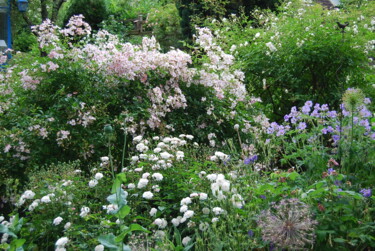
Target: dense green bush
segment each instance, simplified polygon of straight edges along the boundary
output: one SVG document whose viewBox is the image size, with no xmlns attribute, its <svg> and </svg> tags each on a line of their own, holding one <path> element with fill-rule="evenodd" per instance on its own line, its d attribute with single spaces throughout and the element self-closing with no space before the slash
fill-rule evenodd
<svg viewBox="0 0 375 251">
<path fill-rule="evenodd" d="M 107 19 L 109 14 L 106 7 L 106 0 L 72 0 L 66 10 L 65 15 L 63 19 L 63 25 L 66 25 L 71 16 L 76 15 L 82 14 L 85 18 L 85 19 L 94 30 L 98 30 L 98 25 L 103 21 Z"/>
<path fill-rule="evenodd" d="M 369 62 L 374 55 L 372 49 L 373 19 L 368 10 L 374 4 L 368 1 L 368 6 L 362 6 L 362 12 L 355 8 L 345 11 L 335 10 L 329 11 L 324 9 L 319 5 L 304 6 L 298 1 L 293 1 L 280 6 L 278 14 L 267 11 L 255 11 L 252 15 L 256 20 L 250 20 L 244 15 L 237 16 L 219 21 L 215 20 L 209 20 L 204 24 L 215 29 L 222 39 L 220 45 L 233 53 L 238 53 L 238 66 L 245 70 L 247 86 L 249 91 L 262 99 L 268 110 L 267 115 L 276 120 L 281 120 L 283 115 L 287 113 L 292 106 L 302 106 L 306 100 L 313 100 L 321 104 L 328 103 L 337 109 L 343 92 L 349 87 L 359 87 L 364 89 L 370 98 L 374 98 L 373 83 L 373 68 Z M 345 29 L 345 33 L 337 26 L 337 21 L 343 23 L 348 21 L 350 25 Z"/>
</svg>

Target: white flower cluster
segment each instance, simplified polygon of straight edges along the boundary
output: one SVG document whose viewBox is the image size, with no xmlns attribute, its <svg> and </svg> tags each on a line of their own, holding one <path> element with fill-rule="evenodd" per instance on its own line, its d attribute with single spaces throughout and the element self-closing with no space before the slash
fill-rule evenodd
<svg viewBox="0 0 375 251">
<path fill-rule="evenodd" d="M 89 181 L 89 187 L 92 188 L 93 188 L 99 183 L 97 182 L 105 176 L 101 173 L 99 172 L 95 174 L 94 179 Z"/>
<path fill-rule="evenodd" d="M 210 160 L 213 161 L 220 161 L 218 160 L 225 162 L 223 161 L 228 161 L 230 159 L 229 155 L 227 155 L 221 152 L 217 151 L 214 155 L 210 157 Z"/>
<path fill-rule="evenodd" d="M 56 248 L 55 250 L 58 251 L 66 251 L 65 246 L 69 241 L 70 240 L 66 237 L 62 237 L 58 239 L 55 244 Z"/>
<path fill-rule="evenodd" d="M 35 193 L 33 191 L 29 190 L 28 190 L 24 192 L 21 196 L 19 200 L 16 204 L 17 207 L 18 205 L 18 207 L 23 205 L 27 199 L 33 199 L 35 195 Z"/>
</svg>

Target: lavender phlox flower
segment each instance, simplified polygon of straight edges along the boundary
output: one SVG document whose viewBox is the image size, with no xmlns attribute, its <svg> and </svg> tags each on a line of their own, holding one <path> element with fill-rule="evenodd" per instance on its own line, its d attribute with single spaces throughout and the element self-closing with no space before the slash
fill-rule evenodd
<svg viewBox="0 0 375 251">
<path fill-rule="evenodd" d="M 284 121 L 287 122 L 289 121 L 290 117 L 288 114 L 284 116 Z"/>
<path fill-rule="evenodd" d="M 360 192 L 363 196 L 368 198 L 372 196 L 372 190 L 370 189 L 362 189 Z"/>
<path fill-rule="evenodd" d="M 314 106 L 314 110 L 318 110 L 317 111 L 321 110 L 320 104 L 316 103 Z"/>
<path fill-rule="evenodd" d="M 372 113 L 365 107 L 363 107 L 360 111 L 360 115 L 365 118 L 370 117 L 372 117 Z"/>
<path fill-rule="evenodd" d="M 328 111 L 329 108 L 327 104 L 323 104 L 320 108 L 321 111 Z"/>
<path fill-rule="evenodd" d="M 267 196 L 263 195 L 258 196 L 262 199 L 266 199 L 266 197 Z"/>
<path fill-rule="evenodd" d="M 320 131 L 324 134 L 327 134 L 328 132 L 327 128 L 324 128 Z"/>
<path fill-rule="evenodd" d="M 298 126 L 299 131 L 300 130 L 302 130 L 306 129 L 307 126 L 305 122 L 300 122 Z"/>
<path fill-rule="evenodd" d="M 298 120 L 298 118 L 296 117 L 292 117 L 291 119 L 291 123 L 294 124 L 296 124 Z"/>
<path fill-rule="evenodd" d="M 340 136 L 338 135 L 333 135 L 332 138 L 335 144 L 337 143 L 337 142 L 340 138 Z"/>
<path fill-rule="evenodd" d="M 354 117 L 353 118 L 353 122 L 355 125 L 358 124 L 359 120 L 360 119 L 356 116 Z"/>
<path fill-rule="evenodd" d="M 327 171 L 328 174 L 331 175 L 336 171 L 332 168 L 329 168 Z"/>
<path fill-rule="evenodd" d="M 312 107 L 313 106 L 313 102 L 311 101 L 306 101 L 305 104 L 305 106 Z"/>
<path fill-rule="evenodd" d="M 306 114 L 307 116 L 311 110 L 311 107 L 310 106 L 306 106 L 306 105 L 301 108 L 302 113 Z"/>
<path fill-rule="evenodd" d="M 262 212 L 259 217 L 258 225 L 262 232 L 262 239 L 267 242 L 273 243 L 277 248 L 293 250 L 302 249 L 307 245 L 313 245 L 315 237 L 314 232 L 317 223 L 312 217 L 309 206 L 297 199 L 293 198 L 294 199 L 285 199 L 276 204 L 272 205 L 270 209 Z"/>
<path fill-rule="evenodd" d="M 247 165 L 254 163 L 258 158 L 258 155 L 254 155 L 250 157 L 249 157 L 244 160 L 244 164 Z"/>
<path fill-rule="evenodd" d="M 293 106 L 291 109 L 291 111 L 289 115 L 289 116 L 293 116 L 293 117 L 298 115 L 298 111 L 296 106 Z"/>
<path fill-rule="evenodd" d="M 312 113 L 311 112 L 310 116 L 315 117 L 320 117 L 320 114 L 318 110 L 316 109 L 314 109 Z"/>
<path fill-rule="evenodd" d="M 285 130 L 284 126 L 280 125 L 276 134 L 276 136 L 281 136 L 285 134 Z"/>
<path fill-rule="evenodd" d="M 370 104 L 371 103 L 371 99 L 369 98 L 365 98 L 364 101 L 365 104 Z"/>
<path fill-rule="evenodd" d="M 342 113 L 344 117 L 348 117 L 350 114 L 350 112 L 345 110 L 344 108 L 342 111 Z"/>
<path fill-rule="evenodd" d="M 333 110 L 334 111 L 328 111 L 327 114 L 328 117 L 333 118 L 337 117 L 337 112 Z"/>
</svg>

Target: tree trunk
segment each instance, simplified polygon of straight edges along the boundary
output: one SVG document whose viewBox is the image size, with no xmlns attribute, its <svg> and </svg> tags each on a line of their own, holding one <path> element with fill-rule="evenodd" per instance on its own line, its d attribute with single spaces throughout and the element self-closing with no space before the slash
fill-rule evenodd
<svg viewBox="0 0 375 251">
<path fill-rule="evenodd" d="M 46 20 L 48 17 L 47 4 L 47 0 L 40 0 L 41 6 L 41 13 L 42 21 Z"/>
</svg>

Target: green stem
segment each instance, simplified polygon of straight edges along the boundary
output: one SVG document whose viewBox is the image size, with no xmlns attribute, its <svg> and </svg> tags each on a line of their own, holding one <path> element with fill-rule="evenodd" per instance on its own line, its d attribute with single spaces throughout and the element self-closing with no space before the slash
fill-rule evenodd
<svg viewBox="0 0 375 251">
<path fill-rule="evenodd" d="M 124 167 L 125 151 L 126 149 L 127 136 L 126 127 L 126 123 L 124 119 L 124 141 L 122 155 L 122 159 L 121 166 L 123 170 Z"/>
<path fill-rule="evenodd" d="M 108 137 L 108 147 L 109 157 L 111 169 L 112 176 L 113 180 L 115 179 L 114 170 L 113 162 L 111 152 L 111 147 L 110 140 Z"/>
</svg>

